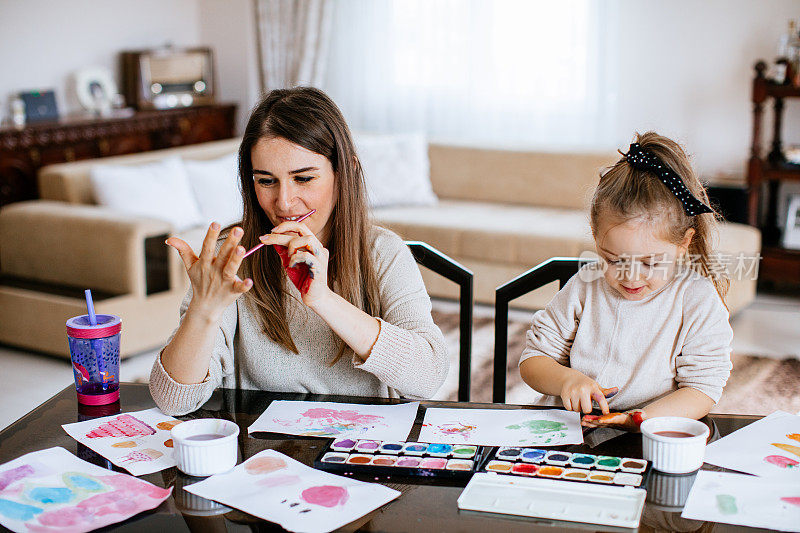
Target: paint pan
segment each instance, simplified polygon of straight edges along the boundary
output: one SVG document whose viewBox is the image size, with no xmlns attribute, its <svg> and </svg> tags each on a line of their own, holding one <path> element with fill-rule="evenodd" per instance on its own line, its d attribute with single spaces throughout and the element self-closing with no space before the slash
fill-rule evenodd
<svg viewBox="0 0 800 533">
<path fill-rule="evenodd" d="M 492 460 L 486 465 L 485 469 L 490 472 L 502 473 L 506 473 L 511 472 L 513 467 L 513 463 L 505 461 L 496 460 Z"/>
<path fill-rule="evenodd" d="M 400 453 L 403 449 L 404 443 L 400 442 L 383 442 L 380 447 L 379 453 L 386 454 L 396 455 Z"/>
<path fill-rule="evenodd" d="M 584 469 L 574 468 L 570 468 L 565 470 L 562 477 L 569 480 L 576 481 L 586 481 L 589 476 L 589 471 Z"/>
<path fill-rule="evenodd" d="M 558 451 L 551 451 L 546 454 L 544 461 L 550 465 L 555 465 L 564 466 L 568 464 L 572 454 L 568 452 Z"/>
<path fill-rule="evenodd" d="M 638 474 L 634 474 L 623 472 L 619 472 L 614 475 L 613 483 L 618 485 L 635 486 L 639 486 L 642 482 L 642 476 Z"/>
<path fill-rule="evenodd" d="M 348 439 L 332 440 L 328 448 L 322 451 L 313 464 L 315 468 L 333 472 L 358 473 L 372 476 L 381 475 L 417 476 L 468 479 L 486 459 L 490 448 L 482 446 L 392 441 L 380 441 L 363 439 L 355 442 L 343 442 Z M 510 471 L 512 466 L 508 466 L 505 471 Z"/>
<path fill-rule="evenodd" d="M 522 451 L 520 458 L 521 460 L 528 463 L 535 463 L 537 464 L 542 462 L 547 453 L 547 450 L 538 449 L 532 448 L 527 448 Z"/>
<path fill-rule="evenodd" d="M 427 452 L 430 456 L 435 457 L 447 457 L 452 454 L 453 446 L 449 444 L 443 444 L 431 443 L 428 447 Z"/>
<path fill-rule="evenodd" d="M 614 474 L 606 472 L 594 472 L 589 475 L 588 480 L 591 482 L 609 484 L 613 483 L 614 478 Z"/>
<path fill-rule="evenodd" d="M 405 468 L 417 468 L 422 460 L 416 457 L 400 457 L 395 464 L 396 467 Z"/>
<path fill-rule="evenodd" d="M 621 471 L 631 473 L 641 473 L 645 471 L 647 467 L 647 461 L 641 459 L 623 458 L 621 460 L 620 469 Z"/>
<path fill-rule="evenodd" d="M 372 460 L 370 464 L 378 466 L 394 466 L 396 463 L 398 458 L 396 456 L 384 455 L 377 455 L 372 458 Z"/>
<path fill-rule="evenodd" d="M 570 458 L 569 463 L 572 467 L 581 468 L 590 468 L 594 467 L 597 461 L 597 457 L 593 455 L 576 453 Z"/>
<path fill-rule="evenodd" d="M 359 440 L 356 444 L 355 448 L 357 452 L 367 453 L 371 453 L 376 451 L 380 447 L 381 443 L 380 441 L 370 440 Z"/>
<path fill-rule="evenodd" d="M 330 448 L 336 451 L 347 452 L 351 451 L 356 445 L 356 440 L 346 438 L 334 441 Z"/>
<path fill-rule="evenodd" d="M 611 471 L 618 471 L 622 462 L 622 459 L 618 457 L 606 456 L 599 456 L 595 465 L 595 468 L 602 470 Z"/>
<path fill-rule="evenodd" d="M 345 463 L 348 457 L 348 454 L 344 453 L 334 452 L 328 452 L 323 456 L 322 461 L 332 463 Z"/>
<path fill-rule="evenodd" d="M 444 469 L 447 463 L 446 459 L 435 457 L 437 458 L 432 457 L 421 460 L 419 467 L 425 469 L 434 469 L 436 470 L 440 469 Z"/>
<path fill-rule="evenodd" d="M 421 456 L 427 452 L 428 445 L 424 443 L 412 442 L 407 442 L 403 449 L 403 453 L 407 455 Z"/>
<path fill-rule="evenodd" d="M 471 459 L 476 455 L 477 451 L 477 446 L 468 446 L 458 445 L 453 448 L 452 455 L 453 458 L 462 459 Z"/>
<path fill-rule="evenodd" d="M 446 469 L 449 470 L 470 471 L 474 467 L 474 462 L 470 460 L 456 459 L 447 460 Z"/>
<path fill-rule="evenodd" d="M 512 469 L 512 473 L 518 475 L 527 476 L 531 476 L 535 475 L 539 467 L 538 465 L 520 462 L 514 465 Z"/>
<path fill-rule="evenodd" d="M 561 478 L 565 470 L 561 467 L 557 466 L 546 465 L 539 468 L 536 474 L 541 477 L 552 478 Z"/>
<path fill-rule="evenodd" d="M 516 460 L 520 456 L 522 452 L 522 448 L 516 447 L 502 447 L 497 451 L 496 456 L 498 459 L 505 460 Z"/>
</svg>

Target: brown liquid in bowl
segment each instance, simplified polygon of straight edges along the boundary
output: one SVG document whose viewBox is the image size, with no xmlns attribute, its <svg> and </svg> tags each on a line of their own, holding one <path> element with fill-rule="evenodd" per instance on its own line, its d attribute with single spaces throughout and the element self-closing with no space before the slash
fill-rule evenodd
<svg viewBox="0 0 800 533">
<path fill-rule="evenodd" d="M 696 436 L 696 435 L 689 433 L 681 431 L 670 431 L 664 430 L 666 431 L 658 431 L 653 433 L 656 435 L 674 438 L 687 438 Z"/>
</svg>

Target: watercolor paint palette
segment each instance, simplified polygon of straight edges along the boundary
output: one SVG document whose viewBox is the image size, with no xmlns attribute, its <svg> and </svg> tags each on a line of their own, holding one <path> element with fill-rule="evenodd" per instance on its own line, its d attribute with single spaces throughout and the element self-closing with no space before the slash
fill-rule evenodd
<svg viewBox="0 0 800 533">
<path fill-rule="evenodd" d="M 314 462 L 314 467 L 325 471 L 391 475 L 454 478 L 469 478 L 476 472 L 490 449 L 482 446 L 393 441 L 384 441 L 345 438 L 331 441 Z"/>
<path fill-rule="evenodd" d="M 646 484 L 646 475 L 650 467 L 649 462 L 641 459 L 609 456 L 599 456 L 590 454 L 532 448 L 500 447 L 490 456 L 481 471 L 490 473 L 542 478 L 607 485 L 642 487 Z"/>
<path fill-rule="evenodd" d="M 628 486 L 613 486 L 583 483 L 571 483 L 535 477 L 523 477 L 476 473 L 471 479 L 457 501 L 460 510 L 506 514 L 520 516 L 630 528 L 638 528 L 647 493 L 645 490 Z"/>
</svg>

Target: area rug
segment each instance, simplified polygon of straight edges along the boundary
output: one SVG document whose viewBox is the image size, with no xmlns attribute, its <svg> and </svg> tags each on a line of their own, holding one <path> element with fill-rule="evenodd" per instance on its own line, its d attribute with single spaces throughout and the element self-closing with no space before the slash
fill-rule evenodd
<svg viewBox="0 0 800 533">
<path fill-rule="evenodd" d="M 800 412 L 800 361 L 793 358 L 777 359 L 737 353 L 732 355 L 733 370 L 725 388 L 722 398 L 712 411 L 720 413 L 766 415 L 778 409 L 794 413 Z M 494 323 L 491 309 L 479 312 L 477 308 L 473 322 L 471 402 L 491 402 L 494 348 Z M 518 360 L 525 343 L 525 333 L 529 327 L 532 313 L 513 312 L 509 319 L 507 377 L 507 403 L 530 403 L 532 396 L 532 390 L 521 381 L 518 370 Z M 458 309 L 443 303 L 434 302 L 433 318 L 445 335 L 451 360 L 451 369 L 447 380 L 437 395 L 436 399 L 457 400 L 458 354 Z"/>
</svg>

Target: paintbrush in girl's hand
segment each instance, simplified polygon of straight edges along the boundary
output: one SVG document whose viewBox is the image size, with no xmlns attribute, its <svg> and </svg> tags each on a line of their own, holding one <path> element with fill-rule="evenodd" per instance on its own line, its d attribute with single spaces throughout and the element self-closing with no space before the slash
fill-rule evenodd
<svg viewBox="0 0 800 533">
<path fill-rule="evenodd" d="M 250 255 L 265 245 L 264 243 L 260 243 L 246 252 L 243 257 L 244 258 Z M 296 220 L 296 222 L 301 222 L 315 213 L 317 210 L 313 209 L 307 213 Z"/>
</svg>

